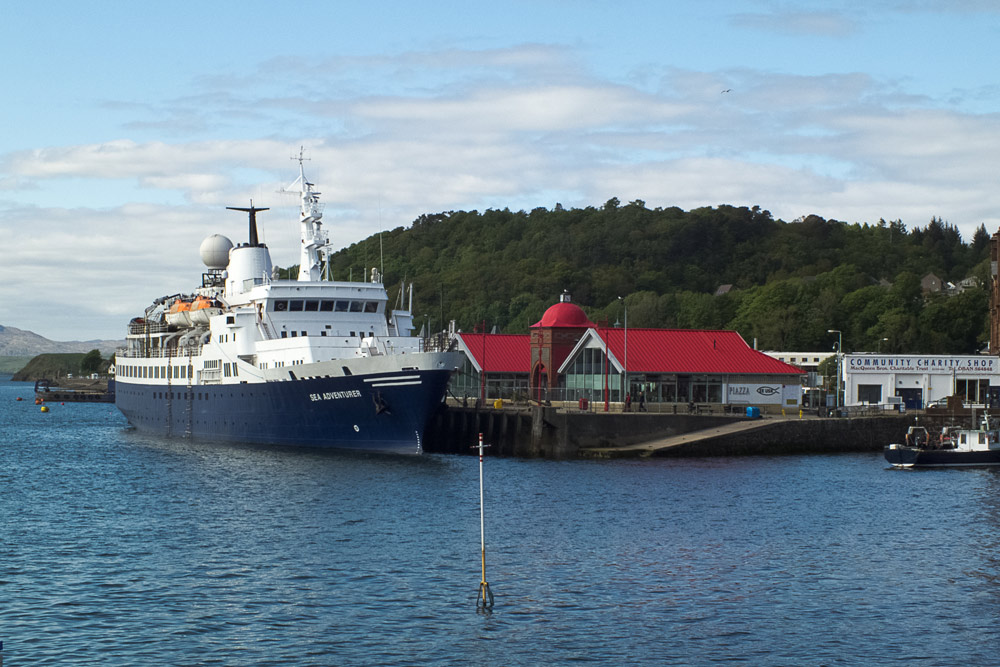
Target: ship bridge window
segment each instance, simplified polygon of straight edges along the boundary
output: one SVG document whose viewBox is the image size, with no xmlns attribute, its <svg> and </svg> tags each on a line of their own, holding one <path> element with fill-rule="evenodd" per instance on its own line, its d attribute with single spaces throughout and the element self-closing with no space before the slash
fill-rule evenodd
<svg viewBox="0 0 1000 667">
<path fill-rule="evenodd" d="M 272 310 L 276 312 L 284 312 L 288 310 L 288 300 L 276 300 L 272 302 Z"/>
<path fill-rule="evenodd" d="M 364 303 L 364 312 L 369 313 L 373 313 L 377 312 L 378 302 L 369 301 Z"/>
<path fill-rule="evenodd" d="M 362 312 L 363 308 L 363 302 L 355 301 L 350 301 L 350 312 Z"/>
<path fill-rule="evenodd" d="M 319 302 L 316 300 L 306 300 L 304 304 L 304 310 L 308 312 L 313 312 L 318 311 L 319 307 Z"/>
<path fill-rule="evenodd" d="M 349 312 L 349 304 L 350 302 L 342 300 L 338 300 L 335 304 L 335 312 Z"/>
<path fill-rule="evenodd" d="M 334 300 L 323 300 L 320 304 L 320 310 L 324 312 L 332 312 L 334 308 Z"/>
<path fill-rule="evenodd" d="M 299 300 L 291 300 L 287 303 L 289 303 L 289 312 L 301 312 L 303 309 L 303 301 Z"/>
</svg>

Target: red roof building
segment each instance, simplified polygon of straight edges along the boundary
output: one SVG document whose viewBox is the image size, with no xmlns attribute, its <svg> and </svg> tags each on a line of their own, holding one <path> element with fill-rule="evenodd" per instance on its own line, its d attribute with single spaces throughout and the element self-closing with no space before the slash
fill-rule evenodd
<svg viewBox="0 0 1000 667">
<path fill-rule="evenodd" d="M 587 398 L 592 401 L 623 401 L 626 396 L 643 407 L 646 402 L 746 404 L 798 406 L 801 400 L 801 370 L 751 348 L 737 332 L 723 330 L 631 329 L 602 327 L 588 331 L 559 369 L 561 384 L 569 400 Z"/>
<path fill-rule="evenodd" d="M 751 348 L 736 331 L 602 327 L 592 322 L 580 307 L 571 303 L 565 292 L 558 303 L 549 308 L 527 335 L 455 334 L 458 349 L 466 353 L 467 363 L 452 380 L 452 394 L 483 398 L 527 398 L 576 402 L 584 397 L 592 402 L 624 402 L 627 394 L 638 408 L 640 403 L 706 403 L 799 406 L 803 370 Z"/>
<path fill-rule="evenodd" d="M 458 349 L 466 353 L 472 368 L 478 373 L 486 369 L 488 373 L 525 373 L 530 361 L 529 335 L 512 335 L 459 332 L 454 339 L 458 342 Z"/>
<path fill-rule="evenodd" d="M 705 330 L 596 328 L 590 334 L 598 340 L 587 339 L 587 343 L 595 343 L 600 347 L 607 346 L 609 355 L 617 368 L 630 373 L 668 373 L 746 375 L 802 375 L 800 369 L 751 348 L 737 331 L 725 330 Z"/>
<path fill-rule="evenodd" d="M 487 398 L 528 398 L 528 370 L 530 366 L 529 335 L 513 335 L 458 332 L 454 337 L 458 350 L 465 353 L 467 359 L 451 381 L 451 392 L 457 398 L 465 400 L 469 398 L 483 400 Z"/>
</svg>

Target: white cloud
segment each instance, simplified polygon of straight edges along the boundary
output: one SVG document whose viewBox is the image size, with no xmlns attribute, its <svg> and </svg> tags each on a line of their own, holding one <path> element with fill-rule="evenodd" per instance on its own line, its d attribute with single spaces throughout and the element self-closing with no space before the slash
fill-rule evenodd
<svg viewBox="0 0 1000 667">
<path fill-rule="evenodd" d="M 129 314 L 138 314 L 151 298 L 196 286 L 201 270 L 197 250 L 202 238 L 216 231 L 242 241 L 246 219 L 222 207 L 253 202 L 273 209 L 260 217 L 262 232 L 278 265 L 297 263 L 296 199 L 276 192 L 295 178 L 298 165 L 288 160 L 305 144 L 307 175 L 324 194 L 327 226 L 335 243 L 343 246 L 381 230 L 406 225 L 421 214 L 447 210 L 599 205 L 611 197 L 645 200 L 649 206 L 758 205 L 787 220 L 811 213 L 852 222 L 900 218 L 912 228 L 939 216 L 958 226 L 967 240 L 981 221 L 995 227 L 1000 200 L 989 168 L 1000 148 L 1000 116 L 964 113 L 907 92 L 902 83 L 851 72 L 809 76 L 740 68 L 710 72 L 648 67 L 641 80 L 659 83 L 639 86 L 596 78 L 578 67 L 568 50 L 531 46 L 480 52 L 411 53 L 399 58 L 329 59 L 296 72 L 295 61 L 275 60 L 261 66 L 259 87 L 205 76 L 194 94 L 172 101 L 115 108 L 149 127 L 226 126 L 219 137 L 139 139 L 131 132 L 111 141 L 49 146 L 0 156 L 0 245 L 9 250 L 0 265 L 0 322 L 55 337 L 66 312 L 88 312 L 76 325 L 84 338 L 118 336 Z M 87 184 L 88 206 L 81 206 L 54 188 L 70 181 Z M 337 85 L 368 73 L 389 79 L 386 86 L 357 81 L 341 89 Z M 30 281 L 37 291 L 30 297 L 23 288 Z"/>
<path fill-rule="evenodd" d="M 769 32 L 776 32 L 794 35 L 808 35 L 830 37 L 845 37 L 857 31 L 858 27 L 856 21 L 842 13 L 826 11 L 807 12 L 803 11 L 780 11 L 772 13 L 746 13 L 734 15 L 731 19 L 734 25 L 752 28 Z"/>
</svg>

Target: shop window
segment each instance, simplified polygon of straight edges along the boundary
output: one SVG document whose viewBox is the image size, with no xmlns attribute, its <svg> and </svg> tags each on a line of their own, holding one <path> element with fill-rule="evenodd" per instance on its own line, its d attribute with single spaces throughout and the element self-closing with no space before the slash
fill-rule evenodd
<svg viewBox="0 0 1000 667">
<path fill-rule="evenodd" d="M 880 404 L 882 401 L 882 385 L 871 385 L 859 384 L 857 388 L 858 393 L 857 400 L 862 403 L 873 404 Z"/>
</svg>

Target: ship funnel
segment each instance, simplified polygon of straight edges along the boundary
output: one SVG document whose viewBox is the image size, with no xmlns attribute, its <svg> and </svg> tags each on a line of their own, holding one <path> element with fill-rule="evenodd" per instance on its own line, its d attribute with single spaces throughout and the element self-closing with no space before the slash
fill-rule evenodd
<svg viewBox="0 0 1000 667">
<path fill-rule="evenodd" d="M 256 212 L 265 211 L 270 209 L 254 207 L 252 200 L 249 208 L 231 207 L 226 209 L 247 212 L 249 216 L 249 243 L 239 245 L 230 251 L 227 273 L 225 280 L 225 296 L 230 298 L 249 291 L 255 286 L 269 281 L 273 270 L 269 252 L 265 244 L 259 242 L 256 221 Z"/>
<path fill-rule="evenodd" d="M 256 221 L 256 212 L 269 210 L 269 208 L 258 208 L 253 206 L 253 203 L 251 199 L 249 208 L 233 207 L 225 207 L 229 210 L 247 212 L 249 215 L 249 247 L 258 247 L 261 245 L 259 242 Z"/>
</svg>

